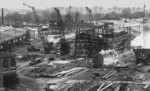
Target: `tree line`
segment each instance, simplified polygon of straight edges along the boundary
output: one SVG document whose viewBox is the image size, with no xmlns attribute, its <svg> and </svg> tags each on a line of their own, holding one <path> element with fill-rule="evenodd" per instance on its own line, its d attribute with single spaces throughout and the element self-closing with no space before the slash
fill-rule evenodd
<svg viewBox="0 0 150 91">
<path fill-rule="evenodd" d="M 119 20 L 123 18 L 127 18 L 132 19 L 142 18 L 144 16 L 144 12 L 142 10 L 140 11 L 134 11 L 133 13 L 133 9 L 129 8 L 125 8 L 121 9 L 121 11 L 119 8 L 115 7 L 112 8 L 114 9 L 110 12 L 105 13 L 96 11 L 99 9 L 102 11 L 103 10 L 102 6 L 101 8 L 93 8 L 94 12 L 92 12 L 93 21 L 94 20 Z M 21 14 L 18 12 L 9 13 L 4 16 L 5 23 L 9 25 L 10 24 L 16 26 L 23 23 L 34 23 L 35 21 L 32 11 L 30 12 L 25 13 L 27 14 Z M 37 13 L 41 23 L 43 23 L 56 22 L 57 20 L 57 15 L 56 11 L 47 9 L 39 11 L 37 9 Z M 72 19 L 71 20 L 75 21 L 76 17 L 77 17 L 76 15 L 78 12 L 78 21 L 83 21 L 88 20 L 88 15 L 87 11 L 86 13 L 84 13 L 78 10 L 73 9 L 75 10 L 71 10 L 70 15 Z M 69 14 L 67 11 L 66 13 L 62 13 L 61 15 L 62 19 L 64 19 L 69 16 L 67 15 Z M 116 12 L 116 10 L 120 10 L 120 11 L 121 12 Z M 148 14 L 146 15 L 150 16 L 150 14 Z M 61 14 L 61 10 L 60 8 L 60 12 Z"/>
</svg>

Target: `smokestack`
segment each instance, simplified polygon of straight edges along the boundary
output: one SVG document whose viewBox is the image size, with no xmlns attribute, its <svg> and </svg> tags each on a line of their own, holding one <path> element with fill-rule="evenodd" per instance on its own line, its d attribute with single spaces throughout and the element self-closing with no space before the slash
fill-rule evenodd
<svg viewBox="0 0 150 91">
<path fill-rule="evenodd" d="M 4 25 L 4 11 L 2 7 L 2 25 Z"/>
</svg>

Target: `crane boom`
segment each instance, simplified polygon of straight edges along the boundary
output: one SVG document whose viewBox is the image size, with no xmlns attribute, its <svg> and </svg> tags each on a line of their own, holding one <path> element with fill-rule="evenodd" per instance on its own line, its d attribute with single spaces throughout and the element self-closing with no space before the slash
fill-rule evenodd
<svg viewBox="0 0 150 91">
<path fill-rule="evenodd" d="M 58 26 L 61 26 L 62 24 L 62 20 L 61 15 L 59 9 L 55 8 L 54 9 L 56 10 L 57 14 L 57 22 Z"/>
<path fill-rule="evenodd" d="M 92 10 L 90 8 L 86 7 L 87 12 L 88 10 L 89 16 L 89 21 L 90 23 L 93 19 L 92 14 Z"/>
<path fill-rule="evenodd" d="M 60 34 L 64 35 L 63 26 L 63 21 L 61 17 L 61 15 L 59 9 L 55 8 L 54 8 L 57 13 L 57 25 L 59 29 L 59 34 L 62 35 Z"/>
<path fill-rule="evenodd" d="M 90 13 L 92 13 L 92 10 L 87 7 L 86 6 L 86 10 Z"/>
<path fill-rule="evenodd" d="M 28 4 L 23 3 L 23 5 L 27 6 L 27 7 L 32 9 L 35 20 L 36 23 L 39 24 L 39 20 L 35 7 L 27 5 Z"/>
</svg>

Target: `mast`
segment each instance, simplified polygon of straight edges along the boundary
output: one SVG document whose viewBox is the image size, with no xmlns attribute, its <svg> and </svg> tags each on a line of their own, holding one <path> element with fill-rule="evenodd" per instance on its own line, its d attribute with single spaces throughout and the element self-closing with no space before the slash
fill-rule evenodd
<svg viewBox="0 0 150 91">
<path fill-rule="evenodd" d="M 145 11 L 146 5 L 144 3 L 143 12 L 143 24 L 145 22 L 146 16 L 146 9 Z"/>
<path fill-rule="evenodd" d="M 146 26 L 146 20 L 147 22 L 146 18 L 147 20 L 146 15 L 146 5 L 144 3 L 143 12 L 143 29 L 142 34 L 143 32 L 143 48 L 145 48 L 146 44 L 147 36 L 145 28 Z"/>
<path fill-rule="evenodd" d="M 4 9 L 2 7 L 2 25 L 4 25 Z"/>
</svg>

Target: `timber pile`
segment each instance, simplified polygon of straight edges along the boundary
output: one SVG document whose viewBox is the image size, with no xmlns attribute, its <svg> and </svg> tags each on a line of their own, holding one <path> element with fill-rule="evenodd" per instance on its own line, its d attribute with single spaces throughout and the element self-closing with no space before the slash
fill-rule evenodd
<svg viewBox="0 0 150 91">
<path fill-rule="evenodd" d="M 93 81 L 88 81 L 90 82 L 86 81 L 84 82 L 80 83 L 82 82 L 78 82 L 74 84 L 65 91 L 86 91 L 93 83 Z"/>
<path fill-rule="evenodd" d="M 150 83 L 149 81 L 150 77 L 148 73 L 144 73 L 139 71 L 140 70 L 136 70 L 130 71 L 133 69 L 129 67 L 127 68 L 123 68 L 119 71 L 113 70 L 111 70 L 115 68 L 108 69 L 110 68 L 104 68 L 108 70 L 100 70 L 95 72 L 99 74 L 98 76 L 96 75 L 94 75 L 91 77 L 95 76 L 95 78 L 93 80 L 85 77 L 88 77 L 85 75 L 89 75 L 90 72 L 92 76 L 93 71 L 88 71 L 84 76 L 82 73 L 81 77 L 83 81 L 83 79 L 86 80 L 87 80 L 92 84 L 83 86 L 82 87 L 82 83 L 76 83 L 75 85 L 71 86 L 69 90 L 66 91 L 136 91 L 134 90 L 139 91 L 148 91 L 150 90 L 146 90 L 150 87 L 149 85 Z M 76 79 L 80 79 L 80 75 L 79 77 L 75 78 Z M 135 67 L 134 69 L 136 69 Z"/>
<path fill-rule="evenodd" d="M 86 68 L 78 67 L 77 68 L 73 68 L 68 70 L 59 72 L 54 75 L 58 75 L 56 76 L 59 77 L 66 76 L 64 77 L 69 76 L 70 76 L 75 74 L 79 72 L 84 70 Z"/>
<path fill-rule="evenodd" d="M 75 68 L 74 68 L 66 70 L 52 74 L 42 74 L 39 76 L 44 77 L 55 78 L 60 77 L 64 77 L 71 76 L 75 74 L 85 70 L 86 69 L 81 67 L 77 67 Z"/>
</svg>

